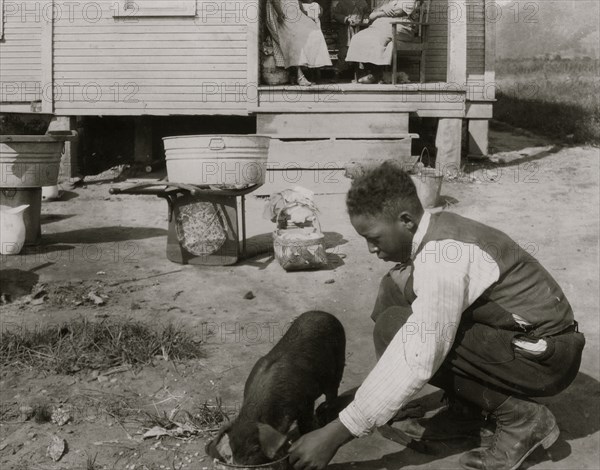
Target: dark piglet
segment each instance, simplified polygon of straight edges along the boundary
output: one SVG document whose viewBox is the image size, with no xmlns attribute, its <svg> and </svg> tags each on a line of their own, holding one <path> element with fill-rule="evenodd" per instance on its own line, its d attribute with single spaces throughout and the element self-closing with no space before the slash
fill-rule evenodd
<svg viewBox="0 0 600 470">
<path fill-rule="evenodd" d="M 345 335 L 343 327 L 337 318 L 327 312 L 310 311 L 304 313 L 293 322 L 286 333 L 267 355 L 259 359 L 253 368 L 245 384 L 243 404 L 239 414 L 235 420 L 221 429 L 218 436 L 207 445 L 207 454 L 222 461 L 239 465 L 261 465 L 284 457 L 291 440 L 316 428 L 314 403 L 323 393 L 327 402 L 335 401 L 342 377 L 345 361 Z"/>
</svg>

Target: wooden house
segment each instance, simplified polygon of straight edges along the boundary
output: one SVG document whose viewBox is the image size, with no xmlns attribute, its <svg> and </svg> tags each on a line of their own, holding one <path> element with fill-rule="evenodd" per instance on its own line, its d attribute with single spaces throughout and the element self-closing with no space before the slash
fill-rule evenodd
<svg viewBox="0 0 600 470">
<path fill-rule="evenodd" d="M 144 139 L 148 116 L 196 116 L 205 115 L 250 116 L 256 118 L 256 132 L 283 139 L 360 138 L 370 141 L 408 134 L 408 117 L 412 114 L 422 117 L 439 118 L 452 129 L 450 142 L 440 137 L 438 153 L 441 164 L 460 161 L 462 123 L 468 121 L 469 153 L 487 153 L 488 121 L 491 117 L 494 98 L 494 25 L 500 14 L 497 4 L 490 0 L 431 0 L 427 40 L 424 82 L 371 85 L 332 83 L 308 87 L 261 85 L 260 74 L 261 0 L 79 0 L 0 0 L 3 12 L 0 45 L 0 112 L 52 114 L 57 124 L 67 126 L 78 116 L 130 116 L 136 123 L 136 154 L 142 157 L 148 146 Z"/>
</svg>

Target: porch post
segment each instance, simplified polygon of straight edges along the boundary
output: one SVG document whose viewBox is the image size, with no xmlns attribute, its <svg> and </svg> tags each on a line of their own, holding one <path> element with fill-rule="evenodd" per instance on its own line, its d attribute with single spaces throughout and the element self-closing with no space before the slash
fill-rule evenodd
<svg viewBox="0 0 600 470">
<path fill-rule="evenodd" d="M 53 36 L 54 14 L 54 0 L 51 0 L 49 9 L 47 9 L 47 18 L 42 18 L 41 29 L 41 85 L 40 95 L 41 101 L 41 113 L 50 114 L 54 112 L 53 74 Z M 0 8 L 2 8 L 2 2 L 0 2 Z"/>
<path fill-rule="evenodd" d="M 467 74 L 467 17 L 466 0 L 452 0 L 447 3 L 448 36 L 447 59 L 447 81 L 450 88 L 466 90 Z M 436 140 L 437 154 L 435 167 L 446 175 L 454 176 L 460 171 L 462 135 L 462 118 L 439 118 Z"/>
<path fill-rule="evenodd" d="M 444 174 L 444 176 L 456 176 L 460 170 L 462 135 L 462 118 L 439 118 L 435 144 L 437 149 L 436 162 L 436 169 Z"/>
<path fill-rule="evenodd" d="M 450 0 L 448 4 L 447 16 L 448 26 L 447 68 L 447 82 L 455 87 L 463 88 L 466 87 L 467 69 L 467 17 L 466 0 Z"/>
<path fill-rule="evenodd" d="M 134 161 L 146 165 L 153 161 L 152 144 L 152 124 L 150 116 L 136 116 L 134 122 Z"/>
<path fill-rule="evenodd" d="M 486 156 L 488 153 L 488 135 L 489 123 L 488 119 L 470 119 L 468 122 L 468 134 L 469 138 L 468 143 L 468 155 L 475 157 Z"/>
<path fill-rule="evenodd" d="M 495 99 L 496 86 L 495 79 L 495 61 L 496 39 L 496 22 L 499 18 L 501 13 L 495 0 L 485 0 L 485 57 L 484 79 L 485 89 L 485 98 L 491 100 Z"/>
<path fill-rule="evenodd" d="M 258 88 L 260 85 L 260 55 L 259 50 L 262 40 L 260 32 L 263 25 L 259 23 L 264 16 L 262 10 L 264 2 L 257 1 L 256 6 L 257 18 L 247 22 L 247 35 L 246 33 L 247 55 L 246 94 L 245 98 L 249 107 L 256 107 L 258 104 Z"/>
</svg>

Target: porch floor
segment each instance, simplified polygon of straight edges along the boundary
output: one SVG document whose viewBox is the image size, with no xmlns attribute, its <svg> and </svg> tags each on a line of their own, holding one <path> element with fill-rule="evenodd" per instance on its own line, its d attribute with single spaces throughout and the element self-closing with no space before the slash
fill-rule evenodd
<svg viewBox="0 0 600 470">
<path fill-rule="evenodd" d="M 387 83 L 381 84 L 371 84 L 371 85 L 347 82 L 339 82 L 335 83 L 320 83 L 309 86 L 302 86 L 289 84 L 279 85 L 260 85 L 258 88 L 259 92 L 272 91 L 292 91 L 296 92 L 300 91 L 309 92 L 345 92 L 349 91 L 354 92 L 380 92 L 385 93 L 403 91 L 409 92 L 428 91 L 459 91 L 455 85 L 447 82 L 429 82 L 423 83 L 415 82 L 391 85 Z"/>
</svg>

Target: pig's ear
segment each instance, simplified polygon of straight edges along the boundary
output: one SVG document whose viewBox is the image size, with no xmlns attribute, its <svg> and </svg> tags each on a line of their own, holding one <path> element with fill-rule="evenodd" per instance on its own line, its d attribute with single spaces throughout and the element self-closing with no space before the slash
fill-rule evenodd
<svg viewBox="0 0 600 470">
<path fill-rule="evenodd" d="M 262 423 L 257 423 L 258 429 L 259 442 L 262 450 L 267 457 L 271 459 L 274 459 L 278 452 L 283 446 L 287 439 L 286 435 L 281 433 L 270 425 Z"/>
</svg>

